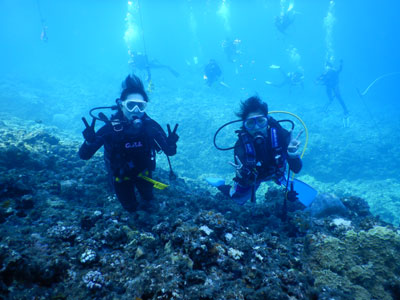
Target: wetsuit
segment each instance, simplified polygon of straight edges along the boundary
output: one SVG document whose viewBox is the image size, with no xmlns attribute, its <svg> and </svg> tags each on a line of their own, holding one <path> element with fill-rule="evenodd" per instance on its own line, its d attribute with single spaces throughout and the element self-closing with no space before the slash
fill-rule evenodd
<svg viewBox="0 0 400 300">
<path fill-rule="evenodd" d="M 344 112 L 345 117 L 346 116 L 350 113 L 349 112 L 341 96 L 341 94 L 339 88 L 339 75 L 342 70 L 342 63 L 339 68 L 340 69 L 334 70 L 336 69 L 330 69 L 320 76 L 319 80 L 323 83 L 322 84 L 326 86 L 326 92 L 329 99 L 329 103 L 326 105 L 328 106 L 332 103 L 335 98 L 338 100 L 342 107 Z"/>
<path fill-rule="evenodd" d="M 93 143 L 84 142 L 79 150 L 79 155 L 81 159 L 88 160 L 104 145 L 104 157 L 107 169 L 115 192 L 118 199 L 124 208 L 131 212 L 136 210 L 138 204 L 136 198 L 135 187 L 143 199 L 147 201 L 151 200 L 153 196 L 153 184 L 137 176 L 141 174 L 151 178 L 151 174 L 155 167 L 155 158 L 156 152 L 162 150 L 166 155 L 171 156 L 176 154 L 176 143 L 170 142 L 160 125 L 145 114 L 142 120 L 142 126 L 136 129 L 131 123 L 125 122 L 120 123 L 115 121 L 122 118 L 122 116 L 112 118 L 112 123 L 106 124 L 96 132 L 96 137 Z"/>
<path fill-rule="evenodd" d="M 287 150 L 290 140 L 290 133 L 279 125 L 277 121 L 269 116 L 269 122 L 268 135 L 261 143 L 257 143 L 247 132 L 243 130 L 239 132 L 239 138 L 235 145 L 234 152 L 235 164 L 243 164 L 242 168 L 238 170 L 234 179 L 234 184 L 232 187 L 227 185 L 220 186 L 219 189 L 225 194 L 230 196 L 239 204 L 243 204 L 252 197 L 253 187 L 255 192 L 262 182 L 273 180 L 279 185 L 282 183 L 285 172 L 287 162 L 291 171 L 298 174 L 302 167 L 302 162 L 299 156 L 292 158 L 288 157 Z M 239 158 L 240 162 L 235 158 Z"/>
<path fill-rule="evenodd" d="M 220 68 L 217 63 L 213 62 L 209 62 L 205 67 L 204 72 L 207 80 L 206 81 L 207 85 L 210 86 L 222 75 L 222 72 Z"/>
</svg>

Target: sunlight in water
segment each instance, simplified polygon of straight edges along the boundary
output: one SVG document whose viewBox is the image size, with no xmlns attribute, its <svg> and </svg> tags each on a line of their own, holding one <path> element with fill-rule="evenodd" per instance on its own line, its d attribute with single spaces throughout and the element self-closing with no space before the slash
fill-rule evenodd
<svg viewBox="0 0 400 300">
<path fill-rule="evenodd" d="M 287 1 L 285 0 L 280 0 L 280 12 L 281 16 L 282 16 L 292 11 L 294 7 L 294 1 L 291 1 L 288 6 L 286 9 L 286 7 Z"/>
<path fill-rule="evenodd" d="M 280 11 L 281 15 L 284 15 L 285 12 L 285 8 L 286 0 L 280 0 Z"/>
<path fill-rule="evenodd" d="M 287 11 L 287 12 L 291 11 L 294 7 L 294 3 L 292 3 L 294 2 L 290 3 L 288 8 Z"/>
<path fill-rule="evenodd" d="M 333 27 L 335 22 L 334 9 L 335 4 L 333 0 L 331 0 L 329 4 L 329 6 L 327 14 L 324 19 L 324 26 L 326 30 L 326 35 L 325 39 L 326 45 L 326 61 L 333 62 L 335 58 L 334 54 L 333 43 Z"/>
<path fill-rule="evenodd" d="M 228 31 L 230 31 L 229 16 L 229 5 L 228 5 L 226 0 L 222 0 L 221 6 L 219 8 L 217 12 L 217 13 L 223 20 L 225 29 Z"/>
<path fill-rule="evenodd" d="M 189 20 L 190 28 L 193 33 L 196 33 L 197 31 L 197 23 L 194 15 L 192 11 L 191 11 L 189 15 Z"/>
<path fill-rule="evenodd" d="M 128 10 L 127 14 L 125 18 L 126 28 L 126 30 L 124 34 L 124 39 L 128 49 L 129 53 L 133 48 L 134 43 L 138 40 L 139 34 L 139 28 L 136 22 L 137 22 L 138 18 L 138 1 L 128 1 Z"/>
<path fill-rule="evenodd" d="M 288 52 L 290 59 L 297 67 L 300 67 L 301 57 L 299 53 L 297 48 L 291 45 L 290 45 L 286 51 Z"/>
</svg>

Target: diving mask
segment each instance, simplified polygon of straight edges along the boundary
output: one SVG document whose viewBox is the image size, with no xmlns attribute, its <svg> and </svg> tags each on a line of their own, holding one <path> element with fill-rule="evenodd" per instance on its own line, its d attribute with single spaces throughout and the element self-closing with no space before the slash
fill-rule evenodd
<svg viewBox="0 0 400 300">
<path fill-rule="evenodd" d="M 268 120 L 267 116 L 261 115 L 260 116 L 256 116 L 249 118 L 248 118 L 245 120 L 244 120 L 243 124 L 246 129 L 251 131 L 255 129 L 256 127 L 259 129 L 265 128 L 268 124 Z"/>
<path fill-rule="evenodd" d="M 147 105 L 147 102 L 143 100 L 137 99 L 131 99 L 133 100 L 127 99 L 127 100 L 121 102 L 122 107 L 126 109 L 127 111 L 131 113 L 136 112 L 144 113 Z"/>
</svg>

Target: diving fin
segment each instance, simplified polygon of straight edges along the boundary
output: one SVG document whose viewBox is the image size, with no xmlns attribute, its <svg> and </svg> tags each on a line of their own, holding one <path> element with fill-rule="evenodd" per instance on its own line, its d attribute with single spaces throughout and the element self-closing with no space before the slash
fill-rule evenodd
<svg viewBox="0 0 400 300">
<path fill-rule="evenodd" d="M 295 179 L 293 181 L 293 185 L 294 189 L 298 194 L 298 199 L 303 205 L 307 207 L 311 205 L 318 193 L 316 190 L 307 184 L 299 180 Z"/>
<path fill-rule="evenodd" d="M 282 68 L 278 65 L 271 64 L 273 65 L 269 66 L 270 69 L 279 69 Z"/>
<path fill-rule="evenodd" d="M 316 190 L 307 184 L 297 179 L 292 179 L 294 180 L 289 182 L 292 183 L 293 181 L 293 189 L 298 193 L 297 197 L 300 202 L 305 206 L 307 207 L 311 205 L 318 193 Z M 285 186 L 286 186 L 286 180 L 281 183 Z"/>
<path fill-rule="evenodd" d="M 215 187 L 219 187 L 220 186 L 225 185 L 225 180 L 221 178 L 219 178 L 209 177 L 204 179 L 211 185 Z"/>
<path fill-rule="evenodd" d="M 219 84 L 227 88 L 230 88 L 230 86 L 224 82 L 222 81 L 218 82 L 221 83 Z"/>
</svg>

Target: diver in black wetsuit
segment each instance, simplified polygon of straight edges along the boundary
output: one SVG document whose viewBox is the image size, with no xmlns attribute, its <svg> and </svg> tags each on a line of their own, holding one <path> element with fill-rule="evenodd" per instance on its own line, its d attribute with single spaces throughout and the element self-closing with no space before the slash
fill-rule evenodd
<svg viewBox="0 0 400 300">
<path fill-rule="evenodd" d="M 143 175 L 150 179 L 155 167 L 155 153 L 161 150 L 170 157 L 176 154 L 176 143 L 179 138 L 176 132 L 178 125 L 171 131 L 168 124 L 168 137 L 157 122 L 150 118 L 145 112 L 148 101 L 148 97 L 139 78 L 135 76 L 128 76 L 125 81 L 121 95 L 117 100 L 118 112 L 109 120 L 105 120 L 106 124 L 95 133 L 95 118 L 90 126 L 84 117 L 83 119 L 86 129 L 82 132 L 85 140 L 79 150 L 80 159 L 89 160 L 103 145 L 105 163 L 116 195 L 122 206 L 131 213 L 137 209 L 138 203 L 135 193 L 135 187 L 144 201 L 150 201 L 153 197 L 153 184 L 142 177 Z"/>
<path fill-rule="evenodd" d="M 299 153 L 299 147 L 300 143 L 297 138 L 292 138 L 290 133 L 286 130 L 274 119 L 268 116 L 268 106 L 257 97 L 252 97 L 241 103 L 241 111 L 237 115 L 243 120 L 243 126 L 238 133 L 238 139 L 234 148 L 234 164 L 232 164 L 236 169 L 236 174 L 233 187 L 224 184 L 216 187 L 224 194 L 235 200 L 238 204 L 242 205 L 254 196 L 254 194 L 262 182 L 273 180 L 280 185 L 284 179 L 286 162 L 288 162 L 290 170 L 296 173 L 300 172 L 302 166 L 302 162 Z"/>
<path fill-rule="evenodd" d="M 169 66 L 167 65 L 162 64 L 156 60 L 154 59 L 150 60 L 147 55 L 139 52 L 129 52 L 130 56 L 130 60 L 129 63 L 132 67 L 134 69 L 134 73 L 138 72 L 136 71 L 146 72 L 146 81 L 149 82 L 151 81 L 151 69 L 165 69 L 169 71 L 173 76 L 178 77 L 179 77 L 179 73 Z"/>
<path fill-rule="evenodd" d="M 216 61 L 217 60 L 211 59 L 210 59 L 209 63 L 205 66 L 204 71 L 204 79 L 206 80 L 206 84 L 209 86 L 212 86 L 214 82 L 218 81 L 218 80 L 222 74 L 222 72 L 219 66 Z"/>
<path fill-rule="evenodd" d="M 344 122 L 345 128 L 349 114 L 349 112 L 341 96 L 339 85 L 339 75 L 342 70 L 343 65 L 343 61 L 341 59 L 339 68 L 335 69 L 331 63 L 327 61 L 326 65 L 325 72 L 318 77 L 316 81 L 317 84 L 321 84 L 326 86 L 326 91 L 329 101 L 325 106 L 324 110 L 327 111 L 329 105 L 333 102 L 335 98 L 338 100 L 342 107 L 344 115 Z"/>
</svg>

